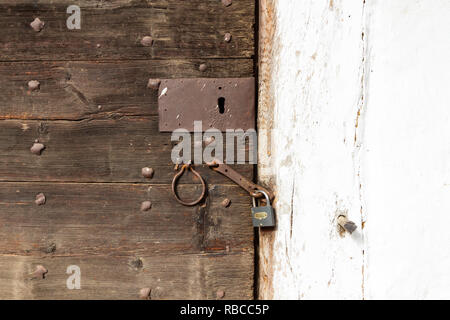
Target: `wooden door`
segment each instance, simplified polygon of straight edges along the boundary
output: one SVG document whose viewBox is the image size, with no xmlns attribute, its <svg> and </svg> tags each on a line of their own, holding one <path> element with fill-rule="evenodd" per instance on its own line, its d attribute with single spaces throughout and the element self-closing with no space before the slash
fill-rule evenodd
<svg viewBox="0 0 450 320">
<path fill-rule="evenodd" d="M 138 299 L 143 288 L 151 288 L 150 299 L 253 299 L 253 277 L 254 265 L 253 232 L 250 217 L 250 197 L 231 181 L 205 167 L 198 169 L 208 182 L 209 195 L 205 204 L 187 208 L 176 202 L 170 191 L 174 168 L 170 155 L 172 148 L 170 133 L 160 133 L 158 129 L 157 92 L 147 88 L 148 78 L 215 77 L 248 77 L 254 75 L 254 44 L 255 0 L 235 0 L 228 6 L 218 0 L 146 0 L 76 1 L 81 11 L 81 28 L 69 30 L 66 24 L 68 6 L 76 3 L 64 0 L 52 1 L 0 0 L 0 240 L 0 299 Z M 199 182 L 188 175 L 181 180 L 180 191 L 187 197 L 198 194 Z M 67 287 L 67 279 L 76 272 L 68 266 L 79 267 L 81 289 Z M 250 179 L 253 175 L 252 165 L 239 165 L 234 168 Z M 153 179 L 145 179 L 140 172 L 143 167 L 154 168 Z M 37 17 L 46 24 L 37 32 L 29 25 Z M 46 147 L 39 155 L 29 150 L 37 142 Z M 139 210 L 143 201 L 151 201 L 152 207 L 147 211 Z M 154 42 L 148 46 L 141 43 L 144 36 L 151 36 Z M 36 195 L 45 194 L 45 204 L 37 205 Z M 232 200 L 228 208 L 221 204 L 225 198 Z M 223 41 L 226 33 L 232 34 L 231 42 Z M 206 63 L 206 70 L 198 67 Z M 46 273 L 38 271 L 44 266 Z"/>
</svg>

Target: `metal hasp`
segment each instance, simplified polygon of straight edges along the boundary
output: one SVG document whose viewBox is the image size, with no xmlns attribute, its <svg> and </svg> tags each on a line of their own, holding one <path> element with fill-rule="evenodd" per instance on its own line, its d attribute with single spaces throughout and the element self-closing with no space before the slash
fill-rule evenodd
<svg viewBox="0 0 450 320">
<path fill-rule="evenodd" d="M 255 129 L 255 78 L 199 78 L 169 79 L 161 80 L 158 96 L 159 124 L 159 132 L 171 132 L 177 129 L 182 128 L 194 133 L 194 121 L 202 121 L 202 132 L 214 127 L 224 133 L 227 129 Z"/>
<path fill-rule="evenodd" d="M 270 201 L 274 199 L 274 193 L 260 185 L 254 183 L 240 174 L 234 170 L 228 165 L 223 163 L 219 163 L 216 161 L 212 162 L 207 164 L 211 169 L 222 174 L 227 177 L 233 181 L 249 193 L 252 197 L 256 198 L 260 198 L 267 194 Z"/>
</svg>

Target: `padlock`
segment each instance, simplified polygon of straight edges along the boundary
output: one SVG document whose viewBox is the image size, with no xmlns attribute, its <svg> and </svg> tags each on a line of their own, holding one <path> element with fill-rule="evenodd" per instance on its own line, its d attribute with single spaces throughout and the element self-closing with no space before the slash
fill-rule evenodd
<svg viewBox="0 0 450 320">
<path fill-rule="evenodd" d="M 270 203 L 269 197 L 267 193 L 261 190 L 256 190 L 256 193 L 262 193 L 266 200 L 266 206 L 256 206 L 256 200 L 253 196 L 253 207 L 251 208 L 253 225 L 255 227 L 275 227 L 275 219 L 274 210 Z"/>
</svg>

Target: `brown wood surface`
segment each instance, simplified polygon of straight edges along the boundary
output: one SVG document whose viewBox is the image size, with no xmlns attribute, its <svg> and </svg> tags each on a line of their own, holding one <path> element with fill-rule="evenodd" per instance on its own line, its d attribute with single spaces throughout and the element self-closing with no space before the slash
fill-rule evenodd
<svg viewBox="0 0 450 320">
<path fill-rule="evenodd" d="M 251 200 L 238 186 L 209 185 L 207 201 L 202 205 L 191 207 L 184 207 L 174 200 L 169 185 L 141 185 L 92 183 L 88 184 L 72 183 L 1 183 L 0 188 L 0 210 L 1 214 L 0 237 L 0 251 L 4 254 L 17 254 L 31 256 L 114 255 L 138 255 L 149 256 L 153 254 L 171 254 L 175 255 L 208 252 L 225 254 L 229 252 L 244 252 L 252 245 L 252 237 L 250 208 Z M 187 198 L 197 196 L 200 192 L 199 188 L 181 184 L 179 189 L 182 196 Z M 37 193 L 43 193 L 47 196 L 45 205 L 37 206 L 34 201 Z M 152 202 L 152 208 L 144 213 L 140 209 L 141 202 L 148 200 Z M 221 203 L 225 197 L 231 200 L 230 207 L 223 207 Z M 56 250 L 49 250 L 55 244 Z"/>
<path fill-rule="evenodd" d="M 253 294 L 251 282 L 247 280 L 253 278 L 253 268 L 242 268 L 252 262 L 254 256 L 250 251 L 226 254 L 212 254 L 208 253 L 172 255 L 154 255 L 140 258 L 142 262 L 142 268 L 136 269 L 133 265 L 136 256 L 60 256 L 45 258 L 40 258 L 27 256 L 0 256 L 0 267 L 3 271 L 0 275 L 0 297 L 10 299 L 139 299 L 139 289 L 148 287 L 152 289 L 151 299 L 216 299 L 216 291 L 224 290 L 226 299 L 252 299 Z M 66 271 L 69 265 L 78 265 L 81 270 L 81 290 L 69 290 L 66 286 L 66 281 L 69 276 Z M 48 271 L 45 279 L 33 279 L 30 275 L 37 265 L 43 265 Z"/>
<path fill-rule="evenodd" d="M 37 4 L 29 1 L 0 1 L 0 16 L 1 44 L 0 61 L 45 60 L 61 60 L 158 59 L 195 57 L 199 58 L 240 57 L 251 58 L 254 54 L 254 0 L 244 0 L 234 1 L 233 5 L 226 7 L 219 0 L 158 0 L 154 1 L 138 0 L 117 0 L 113 1 L 76 1 L 81 10 L 81 30 L 69 30 L 66 25 L 66 21 L 69 16 L 66 12 L 67 7 L 75 1 L 41 1 Z M 45 22 L 44 29 L 36 33 L 29 25 L 36 17 Z M 144 36 L 152 36 L 154 43 L 148 48 L 139 43 Z M 232 33 L 232 40 L 229 44 L 223 40 L 226 32 Z"/>
<path fill-rule="evenodd" d="M 72 121 L 38 121 L 0 120 L 0 181 L 37 181 L 80 182 L 113 182 L 162 183 L 171 184 L 175 172 L 171 157 L 172 148 L 176 144 L 171 142 L 171 134 L 158 132 L 158 116 L 148 117 L 128 117 L 115 119 Z M 230 180 L 206 167 L 199 166 L 198 170 L 208 183 L 230 183 Z M 234 165 L 236 169 L 248 178 L 253 178 L 253 165 Z M 30 148 L 37 139 L 46 146 L 40 155 L 35 155 L 30 152 Z M 150 181 L 142 176 L 141 171 L 142 167 L 152 167 L 156 173 Z M 190 173 L 182 177 L 181 182 L 191 181 L 198 184 L 195 176 Z"/>
<path fill-rule="evenodd" d="M 138 299 L 140 288 L 152 288 L 151 299 L 215 299 L 217 291 L 223 290 L 227 299 L 253 299 L 254 248 L 250 212 L 251 198 L 227 178 L 205 167 L 196 167 L 208 183 L 208 195 L 205 202 L 193 207 L 184 207 L 176 202 L 170 191 L 174 170 L 170 155 L 173 145 L 169 133 L 158 132 L 157 92 L 147 88 L 148 78 L 225 77 L 254 77 L 254 0 L 236 0 L 227 8 L 218 0 L 156 0 L 152 1 L 128 0 L 94 1 L 43 0 L 38 2 L 0 0 L 0 179 L 0 269 L 0 299 Z M 180 180 L 180 196 L 190 200 L 200 193 L 198 180 L 190 174 Z M 68 30 L 66 7 L 73 4 L 81 6 L 81 30 Z M 68 290 L 66 268 L 77 264 L 81 269 L 81 290 Z M 253 179 L 253 165 L 236 165 L 235 169 L 248 178 Z M 41 32 L 34 32 L 29 24 L 36 16 L 47 23 Z M 45 279 L 32 278 L 31 274 L 39 264 L 48 269 Z M 37 138 L 46 147 L 40 156 L 31 153 L 30 148 Z M 141 177 L 141 167 L 152 167 L 155 172 L 152 180 Z M 139 41 L 147 34 L 155 39 L 153 46 L 145 48 Z M 40 81 L 40 89 L 32 92 L 26 84 L 31 80 Z M 34 202 L 38 193 L 45 193 L 46 204 L 39 206 Z M 139 209 L 143 201 L 152 201 L 152 209 L 144 212 Z M 223 39 L 225 32 L 232 33 L 232 42 L 226 43 Z M 224 207 L 221 202 L 227 198 L 231 200 L 230 207 Z M 199 65 L 207 63 L 207 71 L 199 72 Z"/>
<path fill-rule="evenodd" d="M 184 60 L 170 60 L 124 61 L 106 62 L 69 62 L 65 61 L 49 62 L 7 62 L 0 63 L 0 87 L 2 91 L 0 98 L 0 119 L 41 119 L 45 120 L 60 119 L 72 120 L 115 117 L 126 115 L 157 115 L 157 91 L 146 88 L 149 78 L 219 77 L 244 77 L 253 76 L 253 61 L 249 59 L 220 59 L 200 60 L 196 59 Z M 36 91 L 29 90 L 27 83 L 31 80 L 36 80 L 40 82 L 40 90 Z M 199 65 L 206 62 L 209 68 L 203 73 L 198 70 Z"/>
</svg>

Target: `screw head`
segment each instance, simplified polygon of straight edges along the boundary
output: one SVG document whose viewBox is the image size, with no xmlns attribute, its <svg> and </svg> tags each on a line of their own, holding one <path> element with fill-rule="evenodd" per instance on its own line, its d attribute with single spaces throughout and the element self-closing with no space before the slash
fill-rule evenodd
<svg viewBox="0 0 450 320">
<path fill-rule="evenodd" d="M 150 179 L 152 178 L 154 174 L 154 170 L 153 169 L 148 167 L 143 167 L 145 168 L 142 168 L 141 172 L 144 177 Z"/>
<path fill-rule="evenodd" d="M 152 46 L 153 44 L 153 38 L 150 36 L 144 36 L 141 40 L 141 44 L 144 46 Z"/>
<path fill-rule="evenodd" d="M 204 64 L 200 64 L 199 69 L 199 71 L 204 72 L 206 71 L 208 67 L 207 64 L 203 63 Z"/>
<path fill-rule="evenodd" d="M 39 32 L 44 28 L 45 23 L 38 18 L 35 18 L 30 24 L 34 31 Z"/>
<path fill-rule="evenodd" d="M 224 41 L 228 43 L 231 41 L 232 37 L 231 33 L 226 33 L 224 36 Z"/>
<path fill-rule="evenodd" d="M 149 201 L 146 201 L 142 202 L 140 210 L 144 212 L 145 211 L 147 211 L 151 209 L 152 205 L 153 204 Z"/>
<path fill-rule="evenodd" d="M 40 193 L 36 195 L 35 204 L 39 206 L 40 205 L 44 205 L 46 201 L 46 198 L 44 194 L 42 193 Z"/>
<path fill-rule="evenodd" d="M 39 90 L 40 88 L 40 82 L 36 80 L 32 80 L 28 82 L 28 88 L 33 91 L 35 90 Z"/>
<path fill-rule="evenodd" d="M 145 300 L 150 300 L 151 298 L 151 288 L 143 288 L 139 291 L 139 295 L 140 299 Z"/>
</svg>

